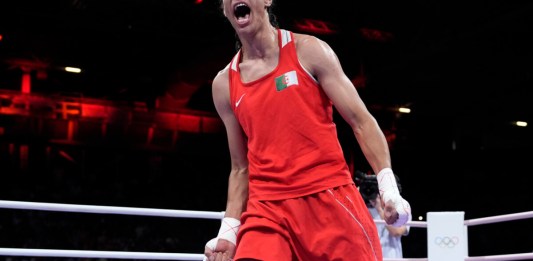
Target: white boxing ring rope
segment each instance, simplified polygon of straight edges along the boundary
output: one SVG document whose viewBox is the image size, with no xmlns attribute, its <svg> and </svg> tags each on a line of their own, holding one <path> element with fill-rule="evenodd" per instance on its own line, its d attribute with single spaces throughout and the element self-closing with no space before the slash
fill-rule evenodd
<svg viewBox="0 0 533 261">
<path fill-rule="evenodd" d="M 68 204 L 27 202 L 15 201 L 6 201 L 0 200 L 0 208 L 49 211 L 85 213 L 106 214 L 149 216 L 187 218 L 192 218 L 215 219 L 221 220 L 225 212 L 190 211 L 186 210 L 171 210 L 165 209 L 143 208 L 104 206 Z M 36 249 L 6 248 L 0 248 L 0 256 L 23 256 L 46 257 L 62 257 L 85 258 L 103 258 L 126 259 L 143 259 L 166 260 L 203 260 L 204 254 L 174 253 L 137 252 L 115 251 L 92 251 L 70 250 Z"/>
<path fill-rule="evenodd" d="M 111 206 L 102 206 L 86 205 L 68 204 L 46 203 L 27 202 L 15 201 L 6 201 L 0 200 L 0 208 L 34 210 L 84 213 L 111 214 L 132 215 L 166 217 L 187 218 L 221 219 L 224 217 L 224 212 L 211 212 L 201 211 L 179 210 L 158 209 L 150 208 L 117 207 Z"/>
<path fill-rule="evenodd" d="M 122 207 L 67 204 L 10 201 L 0 200 L 0 208 L 65 212 L 109 214 L 149 216 L 186 218 L 222 219 L 225 212 L 174 210 L 149 208 Z M 0 256 L 22 256 L 45 257 L 97 258 L 128 259 L 178 260 L 203 260 L 204 254 L 177 253 L 136 252 L 116 251 L 95 251 L 75 250 L 41 249 L 0 248 Z M 519 213 L 467 220 L 463 221 L 465 226 L 471 226 L 516 220 L 533 218 L 533 211 Z M 487 261 L 510 260 L 518 260 L 533 259 L 533 253 L 518 253 L 520 254 L 497 255 L 473 257 L 465 257 L 465 261 Z M 385 258 L 384 261 L 427 261 L 427 258 L 401 258 L 397 259 Z M 415 227 L 427 228 L 427 222 L 419 221 L 411 221 L 406 224 Z M 385 223 L 381 220 L 375 220 L 376 223 Z"/>
</svg>

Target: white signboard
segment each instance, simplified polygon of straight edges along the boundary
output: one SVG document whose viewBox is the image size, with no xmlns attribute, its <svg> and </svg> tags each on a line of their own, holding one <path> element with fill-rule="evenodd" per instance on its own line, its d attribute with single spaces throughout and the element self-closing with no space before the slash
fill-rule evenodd
<svg viewBox="0 0 533 261">
<path fill-rule="evenodd" d="M 468 255 L 466 231 L 466 227 L 464 224 L 464 212 L 428 212 L 427 215 L 428 257 L 428 261 L 464 261 Z"/>
</svg>

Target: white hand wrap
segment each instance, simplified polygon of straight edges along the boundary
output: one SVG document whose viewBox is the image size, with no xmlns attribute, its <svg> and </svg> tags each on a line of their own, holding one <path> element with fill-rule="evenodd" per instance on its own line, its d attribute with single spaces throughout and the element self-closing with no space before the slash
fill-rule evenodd
<svg viewBox="0 0 533 261">
<path fill-rule="evenodd" d="M 216 246 L 218 242 L 218 239 L 223 239 L 228 241 L 236 245 L 237 234 L 241 224 L 240 221 L 234 218 L 229 217 L 225 217 L 224 219 L 223 217 L 222 223 L 217 236 L 218 237 L 214 238 L 207 242 L 206 247 L 210 248 L 211 250 L 215 250 Z"/>
<path fill-rule="evenodd" d="M 385 168 L 377 174 L 379 192 L 384 203 L 386 203 L 390 200 L 393 204 L 398 214 L 398 218 L 392 225 L 396 227 L 399 227 L 403 225 L 409 220 L 410 220 L 411 210 L 409 203 L 401 197 L 392 169 L 388 168 Z"/>
</svg>

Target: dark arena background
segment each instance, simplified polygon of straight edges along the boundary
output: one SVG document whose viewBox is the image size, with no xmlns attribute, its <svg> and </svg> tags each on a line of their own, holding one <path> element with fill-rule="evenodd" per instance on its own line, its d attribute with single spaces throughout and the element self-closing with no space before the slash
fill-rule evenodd
<svg viewBox="0 0 533 261">
<path fill-rule="evenodd" d="M 0 200 L 211 211 L 224 211 L 230 163 L 225 132 L 211 102 L 211 80 L 230 60 L 235 52 L 233 30 L 220 11 L 219 0 L 6 0 L 0 3 Z M 337 3 L 320 1 L 277 0 L 274 9 L 281 27 L 296 32 L 314 35 L 328 42 L 337 53 L 345 71 L 386 134 L 391 150 L 393 168 L 400 178 L 404 197 L 411 203 L 414 221 L 425 221 L 426 213 L 436 211 L 465 211 L 465 220 L 533 210 L 532 176 L 533 142 L 531 127 L 533 123 L 533 3 L 526 1 L 342 1 Z M 217 234 L 219 222 L 213 220 L 71 213 L 0 209 L 0 248 L 17 248 L 202 253 L 205 243 Z M 469 254 L 473 256 L 533 252 L 533 222 L 529 219 L 469 228 Z M 335 114 L 340 141 L 352 171 L 371 172 L 347 125 Z M 403 239 L 404 257 L 427 257 L 427 229 L 411 228 L 411 233 Z M 4 260 L 67 260 L 72 258 L 40 258 L 0 257 Z"/>
</svg>

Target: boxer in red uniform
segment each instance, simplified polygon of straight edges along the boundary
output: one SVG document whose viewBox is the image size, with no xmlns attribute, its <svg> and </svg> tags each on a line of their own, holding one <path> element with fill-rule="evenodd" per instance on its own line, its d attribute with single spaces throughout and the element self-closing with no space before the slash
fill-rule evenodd
<svg viewBox="0 0 533 261">
<path fill-rule="evenodd" d="M 370 114 L 353 85 L 344 72 L 336 55 L 328 44 L 313 36 L 293 33 L 279 28 L 274 24 L 271 12 L 272 0 L 222 0 L 223 12 L 235 30 L 240 44 L 238 51 L 231 61 L 214 79 L 212 88 L 215 106 L 226 127 L 231 163 L 226 211 L 218 235 L 206 244 L 205 253 L 207 260 L 315 261 L 348 260 L 375 261 L 382 260 L 382 253 L 376 227 L 353 181 L 342 152 L 332 115 L 334 106 L 349 124 L 368 162 L 378 176 L 378 184 L 384 204 L 386 223 L 398 226 L 403 225 L 410 217 L 410 206 L 400 195 L 392 169 L 387 142 L 375 118 Z"/>
</svg>

